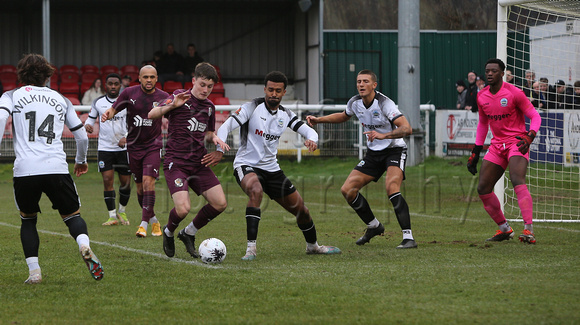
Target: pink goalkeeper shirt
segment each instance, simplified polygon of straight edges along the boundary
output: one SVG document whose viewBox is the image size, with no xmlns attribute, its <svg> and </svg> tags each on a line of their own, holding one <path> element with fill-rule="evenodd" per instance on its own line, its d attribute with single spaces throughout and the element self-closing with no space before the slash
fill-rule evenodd
<svg viewBox="0 0 580 325">
<path fill-rule="evenodd" d="M 504 82 L 501 88 L 496 94 L 492 94 L 488 85 L 477 94 L 477 102 L 479 114 L 479 120 L 478 124 L 475 145 L 483 145 L 489 126 L 493 136 L 490 144 L 511 144 L 520 141 L 514 137 L 525 135 L 527 132 L 525 122 L 525 116 L 531 119 L 530 129 L 538 132 L 541 122 L 540 116 L 522 90 L 511 84 Z"/>
</svg>

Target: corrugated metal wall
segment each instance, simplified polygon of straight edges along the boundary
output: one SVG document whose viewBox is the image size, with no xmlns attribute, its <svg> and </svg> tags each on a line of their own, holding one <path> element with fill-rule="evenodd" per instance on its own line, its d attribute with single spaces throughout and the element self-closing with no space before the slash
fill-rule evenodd
<svg viewBox="0 0 580 325">
<path fill-rule="evenodd" d="M 143 60 L 152 58 L 154 51 L 165 49 L 167 43 L 172 42 L 179 53 L 185 56 L 187 43 L 194 42 L 199 52 L 206 60 L 219 65 L 223 76 L 232 80 L 262 79 L 265 74 L 272 70 L 284 71 L 291 79 L 294 73 L 294 25 L 296 9 L 293 2 L 277 2 L 265 7 L 263 1 L 257 10 L 251 10 L 252 3 L 243 4 L 246 8 L 242 10 L 232 6 L 204 9 L 204 1 L 174 3 L 168 2 L 147 3 L 138 8 L 117 10 L 108 3 L 94 8 L 82 7 L 81 2 L 67 5 L 58 4 L 51 7 L 51 61 L 58 66 L 69 64 L 80 66 L 87 64 L 100 66 L 110 64 L 121 66 L 127 64 L 140 64 Z M 24 9 L 11 7 L 4 9 L 0 15 L 0 64 L 16 64 L 24 52 L 42 52 L 42 25 L 40 1 L 37 7 Z"/>
<path fill-rule="evenodd" d="M 355 83 L 356 73 L 360 70 L 366 68 L 376 69 L 379 80 L 378 90 L 384 93 L 397 102 L 397 69 L 398 55 L 397 40 L 398 36 L 396 31 L 325 31 L 324 35 L 325 61 L 325 98 L 342 103 L 356 93 Z M 421 103 L 432 103 L 437 107 L 454 108 L 457 97 L 455 82 L 459 79 L 466 79 L 467 73 L 471 70 L 475 70 L 479 74 L 483 73 L 484 65 L 488 58 L 495 57 L 496 49 L 496 31 L 482 32 L 422 32 L 421 34 L 421 60 L 420 64 L 421 72 Z M 351 64 L 355 64 L 355 70 L 351 71 Z"/>
</svg>

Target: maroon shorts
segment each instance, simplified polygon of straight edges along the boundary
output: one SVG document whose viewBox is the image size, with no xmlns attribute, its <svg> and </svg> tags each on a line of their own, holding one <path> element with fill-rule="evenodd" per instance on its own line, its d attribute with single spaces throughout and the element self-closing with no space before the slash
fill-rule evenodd
<svg viewBox="0 0 580 325">
<path fill-rule="evenodd" d="M 134 179 L 136 183 L 142 183 L 143 176 L 150 176 L 159 179 L 159 171 L 161 163 L 161 149 L 154 149 L 152 150 L 146 151 L 128 152 L 129 162 L 129 167 L 133 175 Z"/>
<path fill-rule="evenodd" d="M 170 164 L 169 167 L 164 167 L 164 175 L 171 195 L 180 191 L 187 191 L 189 187 L 198 195 L 220 184 L 219 180 L 210 168 L 202 165 L 196 166 L 181 166 L 174 164 Z"/>
</svg>

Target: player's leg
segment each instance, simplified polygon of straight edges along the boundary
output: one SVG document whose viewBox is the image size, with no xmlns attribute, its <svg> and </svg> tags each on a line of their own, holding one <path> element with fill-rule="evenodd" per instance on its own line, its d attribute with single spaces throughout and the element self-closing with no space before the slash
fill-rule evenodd
<svg viewBox="0 0 580 325">
<path fill-rule="evenodd" d="M 492 151 L 492 147 L 491 147 L 482 162 L 482 165 L 480 171 L 478 187 L 477 189 L 480 198 L 486 211 L 498 226 L 499 228 L 495 235 L 487 239 L 487 241 L 501 241 L 513 238 L 513 231 L 503 214 L 499 200 L 493 190 L 495 184 L 503 175 L 505 168 L 501 164 L 503 160 L 498 160 Z"/>
<path fill-rule="evenodd" d="M 112 169 L 101 171 L 103 181 L 104 189 L 104 199 L 109 215 L 108 220 L 101 225 L 107 226 L 112 225 L 118 225 L 117 212 L 115 207 L 116 203 L 116 196 L 114 188 L 114 170 Z"/>
<path fill-rule="evenodd" d="M 252 170 L 246 168 L 246 166 L 242 166 L 234 169 L 234 175 L 238 183 L 244 192 L 248 197 L 248 201 L 245 214 L 246 218 L 247 238 L 247 248 L 246 253 L 242 258 L 242 260 L 253 260 L 256 258 L 257 250 L 256 245 L 259 223 L 261 216 L 260 206 L 263 195 L 263 188 L 257 174 Z"/>
<path fill-rule="evenodd" d="M 119 216 L 119 221 L 124 225 L 129 225 L 130 223 L 126 214 L 126 207 L 130 198 L 131 192 L 131 174 L 128 163 L 127 157 L 127 153 L 124 151 L 116 153 L 116 160 L 115 169 L 118 175 L 120 185 L 119 188 L 119 206 L 118 210 Z"/>
<path fill-rule="evenodd" d="M 528 160 L 525 156 L 515 155 L 509 158 L 509 163 L 508 163 L 510 174 L 510 179 L 514 189 L 524 222 L 524 229 L 522 233 L 519 237 L 520 241 L 531 244 L 535 244 L 536 241 L 533 229 L 533 201 L 526 184 L 526 176 L 528 164 Z"/>
<path fill-rule="evenodd" d="M 37 224 L 37 213 L 41 211 L 38 203 L 41 197 L 42 191 L 33 179 L 33 177 L 14 177 L 13 182 L 15 200 L 17 208 L 20 212 L 21 224 L 20 233 L 21 243 L 24 251 L 25 259 L 29 269 L 29 275 L 25 283 L 34 284 L 42 282 L 41 270 L 39 263 L 38 254 L 40 242 L 36 226 Z"/>
<path fill-rule="evenodd" d="M 370 239 L 384 232 L 384 227 L 374 215 L 367 200 L 360 192 L 361 189 L 376 178 L 375 176 L 366 174 L 354 168 L 345 181 L 341 188 L 341 192 L 348 203 L 352 207 L 359 217 L 367 226 L 365 233 L 362 237 L 357 240 L 356 245 L 363 245 L 370 241 Z"/>
<path fill-rule="evenodd" d="M 408 204 L 403 196 L 400 192 L 401 185 L 404 179 L 404 173 L 402 169 L 397 166 L 390 166 L 387 168 L 385 185 L 388 196 L 392 204 L 399 224 L 403 234 L 403 238 L 402 243 L 396 247 L 400 249 L 413 248 L 418 248 L 412 234 L 410 216 Z"/>
<path fill-rule="evenodd" d="M 322 246 L 317 243 L 317 234 L 315 226 L 309 210 L 305 205 L 304 201 L 300 194 L 292 184 L 282 171 L 271 174 L 266 180 L 267 186 L 266 193 L 285 209 L 296 217 L 296 221 L 299 228 L 303 234 L 307 245 L 306 252 L 309 254 L 339 254 L 342 252 L 337 247 L 331 246 Z"/>
<path fill-rule="evenodd" d="M 92 251 L 86 223 L 80 213 L 80 202 L 74 182 L 69 174 L 64 175 L 46 175 L 50 177 L 50 183 L 45 184 L 44 191 L 52 203 L 53 207 L 58 210 L 62 218 L 69 230 L 70 235 L 74 238 L 78 245 L 83 260 L 87 266 L 92 277 L 96 280 L 101 280 L 104 274 L 102 266 L 99 260 Z"/>
<path fill-rule="evenodd" d="M 162 233 L 160 224 L 156 217 L 154 209 L 156 199 L 155 192 L 155 183 L 159 176 L 159 170 L 161 163 L 159 152 L 156 150 L 152 150 L 145 155 L 143 159 L 143 200 L 142 219 L 141 226 L 147 222 L 151 224 L 152 228 L 151 232 L 153 236 L 161 236 Z"/>
<path fill-rule="evenodd" d="M 190 203 L 189 194 L 186 187 L 172 193 L 172 197 L 174 204 L 174 208 L 170 211 L 167 224 L 164 226 L 162 231 L 163 235 L 163 247 L 165 254 L 169 257 L 173 257 L 175 253 L 174 233 L 182 220 L 186 217 L 190 210 Z M 167 177 L 167 183 L 170 184 L 170 179 Z"/>
</svg>

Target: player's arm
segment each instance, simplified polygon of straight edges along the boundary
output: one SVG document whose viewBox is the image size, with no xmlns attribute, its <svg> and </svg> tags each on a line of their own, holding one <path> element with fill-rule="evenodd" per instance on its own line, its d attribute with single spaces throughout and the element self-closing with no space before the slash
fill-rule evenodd
<svg viewBox="0 0 580 325">
<path fill-rule="evenodd" d="M 80 176 L 88 171 L 88 165 L 86 160 L 88 149 L 89 140 L 87 133 L 72 104 L 69 100 L 65 98 L 65 100 L 67 103 L 67 107 L 65 119 L 65 123 L 72 133 L 75 139 L 76 145 L 76 152 L 74 169 L 74 173 L 77 177 Z"/>
<path fill-rule="evenodd" d="M 3 107 L 0 107 L 0 132 L 2 132 L 2 135 L 0 135 L 0 143 L 1 143 L 8 118 L 10 115 L 10 114 L 7 108 Z"/>
<path fill-rule="evenodd" d="M 529 147 L 533 141 L 541 125 L 541 117 L 540 115 L 533 106 L 526 106 L 526 109 L 524 111 L 524 115 L 530 119 L 530 128 L 526 135 L 516 136 L 516 139 L 520 140 L 516 145 L 521 153 L 525 154 L 529 151 Z"/>
<path fill-rule="evenodd" d="M 162 117 L 167 113 L 178 107 L 183 106 L 186 102 L 191 96 L 191 92 L 187 91 L 183 92 L 172 96 L 166 100 L 160 105 L 155 107 L 151 110 L 150 110 L 148 114 L 148 118 L 153 119 L 158 119 Z"/>
<path fill-rule="evenodd" d="M 331 124 L 342 123 L 347 121 L 352 117 L 348 115 L 347 115 L 345 111 L 337 113 L 334 113 L 329 115 L 318 117 L 312 116 L 310 115 L 306 117 L 307 122 L 310 126 L 314 127 L 316 124 L 325 123 L 333 123 Z"/>
<path fill-rule="evenodd" d="M 474 175 L 477 173 L 477 165 L 480 158 L 480 154 L 483 148 L 484 142 L 488 132 L 489 128 L 489 121 L 486 114 L 482 110 L 478 110 L 479 118 L 476 133 L 476 137 L 475 144 L 472 150 L 472 152 L 468 160 L 467 167 L 468 171 Z"/>
<path fill-rule="evenodd" d="M 374 130 L 373 131 L 369 131 L 362 133 L 367 136 L 367 140 L 371 142 L 376 139 L 380 140 L 385 139 L 393 139 L 402 138 L 408 136 L 412 134 L 412 128 L 409 123 L 405 116 L 401 115 L 395 118 L 392 122 L 396 127 L 391 132 L 385 133 L 380 133 Z"/>
<path fill-rule="evenodd" d="M 295 132 L 299 133 L 301 135 L 306 138 L 304 144 L 309 150 L 311 152 L 317 149 L 318 135 L 316 131 L 305 123 L 303 121 L 299 120 L 297 116 L 292 112 L 293 116 L 288 126 L 290 128 Z"/>
<path fill-rule="evenodd" d="M 212 131 L 207 131 L 205 135 L 205 139 L 206 143 L 214 144 L 216 147 L 221 149 L 208 153 L 202 157 L 201 163 L 206 166 L 209 167 L 217 165 L 222 158 L 224 150 L 229 152 L 230 147 L 223 141 Z"/>
<path fill-rule="evenodd" d="M 94 101 L 91 107 L 91 109 L 87 118 L 85 121 L 84 126 L 87 132 L 92 134 L 94 130 L 93 127 L 96 121 L 96 120 L 99 116 L 98 110 L 94 107 Z"/>
</svg>

